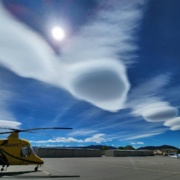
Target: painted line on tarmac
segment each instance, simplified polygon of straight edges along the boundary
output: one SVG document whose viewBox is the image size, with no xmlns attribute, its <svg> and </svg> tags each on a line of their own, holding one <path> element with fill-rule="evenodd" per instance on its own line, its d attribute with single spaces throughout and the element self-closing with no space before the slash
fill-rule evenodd
<svg viewBox="0 0 180 180">
<path fill-rule="evenodd" d="M 49 176 L 52 176 L 52 174 L 46 171 L 41 169 L 41 171 L 45 174 Z"/>
<path fill-rule="evenodd" d="M 81 177 L 78 175 L 53 175 L 50 173 L 44 170 L 42 170 L 43 173 L 47 175 L 49 176 L 47 177 L 54 178 L 70 178 Z"/>
</svg>

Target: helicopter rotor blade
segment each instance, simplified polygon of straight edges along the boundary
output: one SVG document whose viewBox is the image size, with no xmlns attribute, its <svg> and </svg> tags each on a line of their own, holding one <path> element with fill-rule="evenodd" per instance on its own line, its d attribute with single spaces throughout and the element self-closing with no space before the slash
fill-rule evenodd
<svg viewBox="0 0 180 180">
<path fill-rule="evenodd" d="M 72 128 L 64 127 L 52 127 L 42 128 L 38 128 L 24 129 L 20 130 L 20 129 L 6 128 L 0 127 L 0 129 L 7 129 L 12 131 L 0 132 L 0 134 L 8 134 L 14 132 L 18 132 L 16 133 L 23 132 L 35 133 L 37 133 L 32 131 L 44 130 L 72 130 Z"/>
<path fill-rule="evenodd" d="M 7 132 L 0 132 L 0 134 L 9 134 L 13 132 L 14 131 L 11 131 Z"/>
<path fill-rule="evenodd" d="M 34 128 L 22 130 L 19 131 L 22 132 L 26 132 L 30 131 L 43 130 L 72 130 L 72 128 L 64 127 L 51 127 L 49 128 Z M 15 129 L 15 131 L 16 131 L 16 130 Z"/>
</svg>

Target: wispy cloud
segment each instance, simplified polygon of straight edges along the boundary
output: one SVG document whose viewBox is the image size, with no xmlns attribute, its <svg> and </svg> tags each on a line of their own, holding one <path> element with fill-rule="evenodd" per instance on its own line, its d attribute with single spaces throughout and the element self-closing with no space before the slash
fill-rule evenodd
<svg viewBox="0 0 180 180">
<path fill-rule="evenodd" d="M 127 103 L 128 103 L 127 106 L 133 106 L 136 102 L 134 101 L 143 101 L 144 97 L 146 99 L 154 97 L 156 97 L 156 98 L 162 95 L 161 93 L 164 88 L 168 85 L 171 79 L 171 74 L 169 73 L 165 74 L 161 74 L 149 79 L 149 78 L 145 80 L 137 86 L 133 88 L 129 96 Z"/>
<path fill-rule="evenodd" d="M 9 104 L 10 101 L 12 97 L 12 93 L 6 90 L 4 90 L 0 89 L 0 119 L 6 119 L 13 120 L 15 119 L 13 115 L 9 110 L 8 108 Z"/>
<path fill-rule="evenodd" d="M 125 141 L 130 140 L 141 139 L 145 138 L 150 137 L 161 134 L 162 132 L 161 131 L 159 132 L 150 133 L 140 134 L 135 136 L 127 137 L 129 138 L 125 138 L 122 140 L 127 140 Z"/>
<path fill-rule="evenodd" d="M 1 83 L 0 92 L 0 128 L 18 128 L 21 124 L 20 122 L 16 121 L 16 118 L 15 118 L 13 113 L 9 110 L 10 106 L 10 104 L 11 100 L 15 97 L 14 96 L 13 92 L 9 90 L 9 86 L 8 88 L 4 82 L 3 83 L 1 76 L 0 79 L 0 85 Z"/>
<path fill-rule="evenodd" d="M 159 123 L 152 123 L 144 121 L 144 124 L 143 122 L 139 122 L 133 123 L 133 120 L 132 123 L 128 125 L 125 127 L 119 127 L 119 131 L 116 130 L 114 133 L 112 132 L 106 136 L 109 140 L 117 141 L 117 140 L 121 142 L 123 141 L 138 140 L 139 140 L 138 142 L 142 141 L 142 139 L 146 138 L 150 138 L 153 136 L 159 135 L 164 133 L 167 132 L 168 128 L 167 127 L 163 127 L 163 125 Z"/>
<path fill-rule="evenodd" d="M 84 130 L 80 130 L 74 131 L 70 133 L 69 132 L 69 136 L 85 136 L 96 133 L 97 131 L 98 130 L 94 130 L 82 129 Z"/>
</svg>

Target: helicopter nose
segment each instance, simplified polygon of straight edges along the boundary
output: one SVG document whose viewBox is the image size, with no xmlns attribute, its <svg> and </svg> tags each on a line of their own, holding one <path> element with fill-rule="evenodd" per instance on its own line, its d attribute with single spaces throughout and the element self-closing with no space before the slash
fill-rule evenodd
<svg viewBox="0 0 180 180">
<path fill-rule="evenodd" d="M 44 162 L 40 157 L 39 160 L 40 164 L 44 164 Z"/>
<path fill-rule="evenodd" d="M 42 164 L 40 165 L 44 164 L 44 162 L 41 158 L 36 156 L 36 162 L 37 160 L 38 164 Z"/>
</svg>

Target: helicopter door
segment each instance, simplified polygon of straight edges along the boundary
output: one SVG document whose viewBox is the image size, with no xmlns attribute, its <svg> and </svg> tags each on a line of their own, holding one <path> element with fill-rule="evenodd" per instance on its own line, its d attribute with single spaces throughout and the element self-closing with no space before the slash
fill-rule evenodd
<svg viewBox="0 0 180 180">
<path fill-rule="evenodd" d="M 21 156 L 24 157 L 29 157 L 31 153 L 31 151 L 29 147 L 22 147 L 21 150 Z"/>
</svg>

